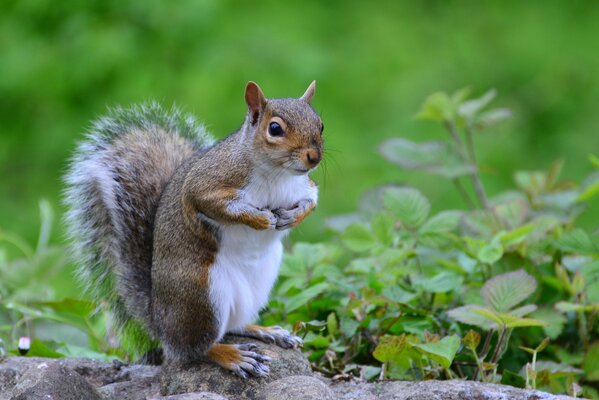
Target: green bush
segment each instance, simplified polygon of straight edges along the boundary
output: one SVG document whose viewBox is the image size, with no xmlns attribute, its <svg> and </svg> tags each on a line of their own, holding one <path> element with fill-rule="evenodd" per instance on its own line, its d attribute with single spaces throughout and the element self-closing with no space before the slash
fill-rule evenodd
<svg viewBox="0 0 599 400">
<path fill-rule="evenodd" d="M 305 347 L 316 370 L 331 376 L 358 376 L 368 379 L 440 379 L 457 377 L 580 394 L 581 386 L 594 397 L 599 379 L 599 349 L 597 315 L 599 308 L 599 244 L 596 236 L 576 227 L 576 219 L 584 210 L 586 202 L 599 192 L 599 159 L 589 156 L 597 171 L 581 185 L 559 181 L 561 162 L 557 162 L 547 171 L 522 171 L 514 174 L 515 188 L 489 197 L 481 183 L 473 141 L 474 134 L 510 116 L 508 109 L 486 109 L 496 93 L 492 90 L 476 100 L 468 100 L 466 89 L 451 96 L 438 92 L 428 98 L 417 116 L 443 124 L 449 139 L 418 144 L 398 137 L 382 144 L 380 151 L 386 159 L 404 169 L 420 170 L 448 178 L 462 195 L 468 210 L 445 210 L 431 216 L 429 200 L 415 188 L 390 185 L 373 189 L 365 194 L 358 213 L 329 218 L 329 225 L 338 232 L 337 238 L 327 243 L 297 243 L 285 258 L 272 305 L 263 317 L 267 323 L 288 319 L 305 337 Z"/>
</svg>

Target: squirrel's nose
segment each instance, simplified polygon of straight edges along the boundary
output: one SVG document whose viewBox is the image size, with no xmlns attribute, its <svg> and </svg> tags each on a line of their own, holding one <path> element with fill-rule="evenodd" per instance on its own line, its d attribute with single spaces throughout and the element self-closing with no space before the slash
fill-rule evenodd
<svg viewBox="0 0 599 400">
<path fill-rule="evenodd" d="M 309 168 L 312 168 L 316 166 L 321 160 L 321 154 L 320 150 L 313 148 L 311 148 L 306 151 L 306 163 Z"/>
</svg>

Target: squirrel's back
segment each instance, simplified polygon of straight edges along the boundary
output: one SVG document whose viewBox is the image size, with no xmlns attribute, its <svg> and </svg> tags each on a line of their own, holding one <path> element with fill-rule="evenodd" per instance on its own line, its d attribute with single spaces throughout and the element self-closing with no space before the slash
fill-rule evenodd
<svg viewBox="0 0 599 400">
<path fill-rule="evenodd" d="M 152 251 L 154 220 L 161 194 L 177 168 L 195 152 L 212 145 L 213 140 L 201 125 L 175 108 L 166 110 L 154 103 L 126 109 L 116 108 L 107 116 L 96 121 L 85 139 L 78 146 L 65 179 L 67 184 L 65 200 L 69 209 L 66 217 L 70 235 L 75 243 L 75 254 L 79 262 L 79 273 L 88 290 L 98 303 L 106 302 L 112 309 L 122 345 L 134 354 L 140 355 L 152 349 L 155 345 L 148 334 L 151 324 L 147 319 L 150 315 Z"/>
</svg>

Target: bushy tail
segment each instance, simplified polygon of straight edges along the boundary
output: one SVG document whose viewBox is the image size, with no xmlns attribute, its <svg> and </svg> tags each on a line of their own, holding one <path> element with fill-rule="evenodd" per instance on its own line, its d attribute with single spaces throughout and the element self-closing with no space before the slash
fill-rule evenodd
<svg viewBox="0 0 599 400">
<path fill-rule="evenodd" d="M 106 305 L 112 310 L 116 331 L 125 350 L 137 357 L 153 349 L 156 345 L 151 336 L 151 268 L 154 219 L 162 191 L 177 168 L 195 151 L 211 145 L 214 141 L 205 130 L 194 118 L 183 115 L 178 109 L 164 110 L 156 102 L 127 109 L 118 108 L 111 111 L 109 116 L 97 120 L 84 140 L 78 146 L 65 179 L 67 186 L 64 199 L 68 207 L 66 220 L 79 264 L 78 271 L 80 279 L 98 304 Z"/>
</svg>

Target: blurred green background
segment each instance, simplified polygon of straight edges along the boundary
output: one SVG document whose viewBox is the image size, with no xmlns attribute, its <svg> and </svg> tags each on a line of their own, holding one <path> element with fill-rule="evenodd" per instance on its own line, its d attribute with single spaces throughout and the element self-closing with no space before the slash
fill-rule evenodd
<svg viewBox="0 0 599 400">
<path fill-rule="evenodd" d="M 0 228 L 22 235 L 33 243 L 39 230 L 38 200 L 45 197 L 60 212 L 61 176 L 75 144 L 92 120 L 103 114 L 107 106 L 156 99 L 168 105 L 176 103 L 203 120 L 218 138 L 238 128 L 244 116 L 243 90 L 247 80 L 256 80 L 269 97 L 300 96 L 313 78 L 318 81 L 314 107 L 323 115 L 328 153 L 325 166 L 314 175 L 321 185 L 320 208 L 294 234 L 295 239 L 314 240 L 323 234 L 324 217 L 353 210 L 362 191 L 383 181 L 414 183 L 432 198 L 433 207 L 462 206 L 452 186 L 438 178 L 400 170 L 379 157 L 377 147 L 386 137 L 403 136 L 419 141 L 444 135 L 436 126 L 413 118 L 425 96 L 437 90 L 453 91 L 469 84 L 476 95 L 494 86 L 500 93 L 495 105 L 513 108 L 514 119 L 476 138 L 488 193 L 492 194 L 511 185 L 515 169 L 546 169 L 554 159 L 565 159 L 564 177 L 578 181 L 591 170 L 586 154 L 599 151 L 599 2 L 590 1 L 399 1 L 377 2 L 353 1 L 285 1 L 241 2 L 225 1 L 95 1 L 3 0 L 0 4 Z M 595 229 L 599 218 L 599 208 L 595 203 L 582 219 L 583 226 Z"/>
</svg>

